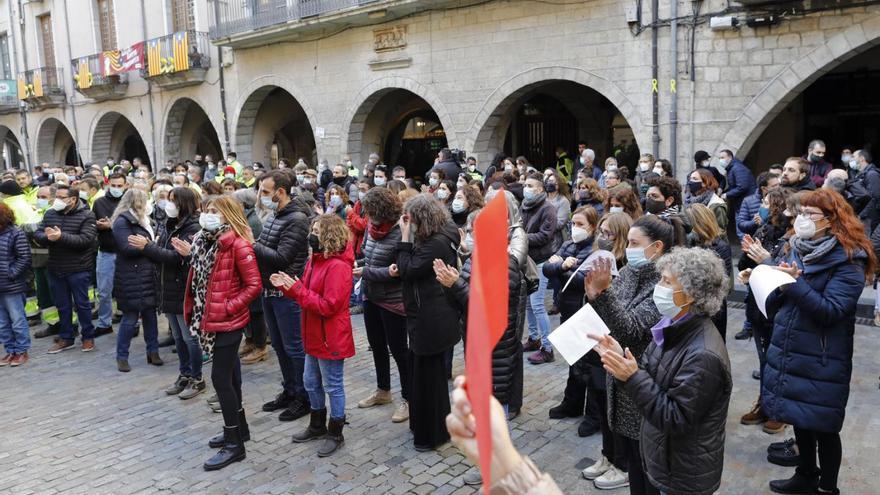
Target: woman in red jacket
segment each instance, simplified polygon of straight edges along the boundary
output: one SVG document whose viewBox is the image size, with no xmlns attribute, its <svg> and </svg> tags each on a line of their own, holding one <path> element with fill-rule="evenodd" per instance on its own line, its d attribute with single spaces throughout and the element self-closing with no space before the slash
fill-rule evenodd
<svg viewBox="0 0 880 495">
<path fill-rule="evenodd" d="M 311 406 L 310 424 L 306 430 L 293 436 L 293 442 L 301 443 L 320 438 L 325 440 L 318 449 L 318 456 L 325 457 L 335 452 L 345 442 L 342 433 L 345 417 L 345 393 L 343 383 L 343 371 L 344 359 L 354 356 L 355 352 L 349 308 L 349 296 L 352 289 L 353 251 L 350 241 L 350 231 L 340 217 L 332 213 L 320 216 L 313 224 L 309 240 L 312 253 L 301 280 L 280 271 L 270 277 L 270 281 L 288 297 L 296 300 L 302 308 L 302 340 L 306 355 L 304 374 L 304 383 Z M 330 402 L 330 417 L 328 426 L 325 402 L 325 390 Z"/>
<path fill-rule="evenodd" d="M 174 247 L 184 256 L 189 255 L 191 262 L 184 302 L 184 315 L 191 332 L 197 335 L 204 350 L 214 356 L 211 378 L 220 403 L 224 422 L 223 434 L 210 440 L 209 445 L 220 450 L 204 464 L 204 470 L 216 470 L 245 458 L 244 442 L 250 438 L 242 407 L 240 362 L 238 352 L 243 330 L 250 320 L 249 304 L 258 296 L 262 288 L 260 275 L 253 249 L 253 236 L 241 205 L 230 196 L 223 196 L 207 202 L 199 221 L 202 228 L 194 237 L 191 248 L 185 241 L 173 240 Z"/>
</svg>

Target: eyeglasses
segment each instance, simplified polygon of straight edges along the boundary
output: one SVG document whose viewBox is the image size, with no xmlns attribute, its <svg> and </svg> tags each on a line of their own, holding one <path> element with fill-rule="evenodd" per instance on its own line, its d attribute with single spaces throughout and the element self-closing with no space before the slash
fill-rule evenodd
<svg viewBox="0 0 880 495">
<path fill-rule="evenodd" d="M 804 210 L 800 210 L 798 215 L 802 215 L 810 218 L 814 220 L 817 220 L 825 218 L 825 217 L 824 213 L 820 211 L 818 212 L 812 212 Z"/>
<path fill-rule="evenodd" d="M 616 236 L 615 235 L 614 233 L 608 230 L 604 229 L 600 229 L 600 234 L 605 238 L 609 240 L 614 240 Z"/>
</svg>

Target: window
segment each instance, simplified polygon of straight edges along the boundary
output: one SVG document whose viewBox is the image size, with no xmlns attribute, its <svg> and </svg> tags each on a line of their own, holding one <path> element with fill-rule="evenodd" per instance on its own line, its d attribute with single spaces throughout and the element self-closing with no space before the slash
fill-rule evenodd
<svg viewBox="0 0 880 495">
<path fill-rule="evenodd" d="M 54 41 L 53 37 L 51 15 L 47 14 L 38 17 L 40 28 L 40 38 L 42 53 L 42 62 L 44 67 L 56 67 L 54 48 Z"/>
<path fill-rule="evenodd" d="M 97 0 L 97 10 L 101 40 L 101 51 L 116 49 L 117 48 L 115 16 L 113 0 Z"/>
<path fill-rule="evenodd" d="M 171 0 L 172 32 L 190 31 L 195 29 L 195 17 L 194 0 Z"/>
<path fill-rule="evenodd" d="M 8 37 L 6 33 L 2 33 L 0 36 L 0 79 L 8 80 L 13 78 L 10 60 L 8 42 Z"/>
</svg>

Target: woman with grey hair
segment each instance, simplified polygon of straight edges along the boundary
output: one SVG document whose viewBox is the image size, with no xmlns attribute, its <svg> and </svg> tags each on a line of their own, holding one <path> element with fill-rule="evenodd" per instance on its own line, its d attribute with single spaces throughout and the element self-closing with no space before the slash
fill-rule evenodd
<svg viewBox="0 0 880 495">
<path fill-rule="evenodd" d="M 403 300 L 407 318 L 406 324 L 410 350 L 410 382 L 414 385 L 409 393 L 410 427 L 414 436 L 414 443 L 416 451 L 427 451 L 438 447 L 450 439 L 445 426 L 445 417 L 450 411 L 444 356 L 460 339 L 458 324 L 460 312 L 446 296 L 442 285 L 435 279 L 434 260 L 442 260 L 446 265 L 457 266 L 456 249 L 461 241 L 457 227 L 450 219 L 448 209 L 429 194 L 420 194 L 406 202 L 399 224 L 402 241 L 398 243 L 396 264 L 389 267 L 392 277 L 399 277 L 403 284 Z"/>
<path fill-rule="evenodd" d="M 142 190 L 131 188 L 124 194 L 111 218 L 112 230 L 117 249 L 114 279 L 113 295 L 117 302 L 117 307 L 123 314 L 118 333 L 116 358 L 118 371 L 128 373 L 131 369 L 128 361 L 130 345 L 139 317 L 143 323 L 147 354 L 147 362 L 158 366 L 164 364 L 158 353 L 159 344 L 158 340 L 156 271 L 154 262 L 140 250 L 129 244 L 129 237 L 141 236 L 153 242 L 156 238 L 154 229 L 150 222 L 147 194 Z"/>
<path fill-rule="evenodd" d="M 727 293 L 728 278 L 722 261 L 709 250 L 698 248 L 676 248 L 655 262 L 661 277 L 654 290 L 652 299 L 663 318 L 651 328 L 652 340 L 639 363 L 628 347 L 624 349 L 612 336 L 593 336 L 599 343 L 596 348 L 606 369 L 632 400 L 643 417 L 640 432 L 640 448 L 648 481 L 663 493 L 713 494 L 719 487 L 723 469 L 725 426 L 732 385 L 729 360 L 724 341 L 710 318 L 719 311 Z"/>
</svg>

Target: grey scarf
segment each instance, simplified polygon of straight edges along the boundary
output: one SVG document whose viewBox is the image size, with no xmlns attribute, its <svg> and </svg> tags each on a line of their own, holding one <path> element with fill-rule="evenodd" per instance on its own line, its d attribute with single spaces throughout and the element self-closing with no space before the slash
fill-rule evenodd
<svg viewBox="0 0 880 495">
<path fill-rule="evenodd" d="M 838 242 L 836 237 L 832 235 L 828 235 L 817 239 L 803 239 L 793 235 L 789 242 L 792 248 L 796 250 L 799 257 L 805 265 L 816 261 L 822 258 L 834 248 Z"/>
<path fill-rule="evenodd" d="M 530 199 L 523 199 L 522 206 L 524 210 L 529 210 L 542 203 L 547 199 L 547 192 L 543 192 Z"/>
<path fill-rule="evenodd" d="M 686 192 L 685 201 L 685 205 L 690 205 L 700 203 L 708 206 L 708 204 L 714 194 L 714 190 L 708 190 L 703 193 L 698 195 L 693 195 L 688 191 Z"/>
</svg>

